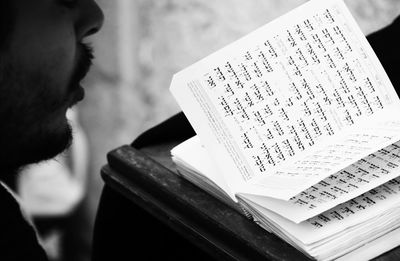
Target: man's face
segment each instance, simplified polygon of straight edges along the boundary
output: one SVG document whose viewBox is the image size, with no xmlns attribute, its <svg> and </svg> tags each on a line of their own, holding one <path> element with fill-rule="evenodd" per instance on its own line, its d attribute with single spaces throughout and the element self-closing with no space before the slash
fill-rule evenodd
<svg viewBox="0 0 400 261">
<path fill-rule="evenodd" d="M 71 131 L 66 116 L 67 109 L 83 98 L 84 92 L 80 82 L 90 67 L 92 55 L 90 49 L 82 42 L 86 37 L 98 31 L 103 23 L 103 14 L 95 2 L 91 0 L 12 0 L 15 7 L 15 23 L 9 39 L 9 43 L 5 49 L 0 51 L 0 160 L 3 168 L 17 168 L 26 164 L 50 158 L 63 151 L 71 141 Z"/>
</svg>

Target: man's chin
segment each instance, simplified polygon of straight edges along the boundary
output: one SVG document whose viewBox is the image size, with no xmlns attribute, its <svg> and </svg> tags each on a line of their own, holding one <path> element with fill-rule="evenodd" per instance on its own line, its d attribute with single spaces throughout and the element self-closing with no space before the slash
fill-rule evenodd
<svg viewBox="0 0 400 261">
<path fill-rule="evenodd" d="M 68 139 L 58 141 L 48 145 L 37 150 L 37 157 L 32 159 L 32 163 L 36 163 L 42 161 L 48 160 L 53 158 L 59 154 L 63 152 L 70 147 L 72 139 L 71 137 L 68 137 Z"/>
<path fill-rule="evenodd" d="M 27 165 L 51 159 L 66 150 L 71 145 L 72 139 L 72 130 L 69 124 L 61 132 L 53 133 L 41 133 L 32 137 L 29 141 L 25 141 L 15 145 L 11 150 L 9 150 L 7 155 L 2 155 L 6 151 L 0 152 L 0 156 L 5 157 L 8 159 L 2 167 L 2 168 L 10 170 L 16 170 Z"/>
<path fill-rule="evenodd" d="M 72 130 L 69 124 L 63 133 L 56 133 L 48 134 L 43 140 L 39 141 L 36 145 L 36 149 L 31 154 L 36 154 L 31 163 L 36 163 L 44 160 L 48 160 L 53 158 L 64 151 L 71 146 L 72 138 Z"/>
</svg>

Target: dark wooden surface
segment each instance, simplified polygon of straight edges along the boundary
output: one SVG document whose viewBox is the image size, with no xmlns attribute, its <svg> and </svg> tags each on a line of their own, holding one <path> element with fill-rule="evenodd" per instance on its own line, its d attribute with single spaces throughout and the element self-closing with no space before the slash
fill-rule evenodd
<svg viewBox="0 0 400 261">
<path fill-rule="evenodd" d="M 183 238 L 217 260 L 311 260 L 303 254 L 274 235 L 267 232 L 250 220 L 176 174 L 176 167 L 170 156 L 169 151 L 175 143 L 170 143 L 145 148 L 138 150 L 128 145 L 117 148 L 108 154 L 108 164 L 102 170 L 102 176 L 108 186 L 119 193 L 121 193 L 134 204 L 144 210 L 159 221 L 176 232 Z M 395 249 L 375 259 L 381 261 L 400 260 L 399 249 Z"/>
<path fill-rule="evenodd" d="M 171 144 L 144 149 L 145 152 L 136 150 L 130 146 L 124 146 L 117 149 L 108 154 L 109 165 L 103 168 L 102 174 L 106 184 L 121 192 L 133 202 L 141 206 L 162 222 L 175 230 L 181 235 L 218 260 L 310 260 L 292 247 L 274 235 L 270 234 L 238 212 L 232 209 L 171 171 L 174 167 L 168 152 Z"/>
</svg>

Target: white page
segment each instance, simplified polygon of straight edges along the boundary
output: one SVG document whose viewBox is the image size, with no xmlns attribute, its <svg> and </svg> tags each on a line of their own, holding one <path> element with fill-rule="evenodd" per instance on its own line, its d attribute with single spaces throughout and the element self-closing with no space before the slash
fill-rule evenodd
<svg viewBox="0 0 400 261">
<path fill-rule="evenodd" d="M 384 115 L 376 114 L 380 119 L 370 120 L 376 122 L 377 126 L 370 127 L 368 123 L 345 131 L 340 135 L 328 139 L 320 144 L 315 146 L 303 154 L 296 157 L 294 161 L 290 161 L 277 167 L 275 171 L 266 174 L 252 180 L 252 185 L 245 189 L 239 191 L 238 193 L 244 192 L 260 196 L 267 196 L 287 200 L 302 192 L 323 179 L 332 175 L 362 158 L 377 151 L 377 148 L 382 148 L 400 140 L 400 122 L 394 122 Z M 370 184 L 370 188 L 376 187 L 388 180 L 374 179 Z M 391 178 L 397 177 L 400 173 L 392 172 Z"/>
<path fill-rule="evenodd" d="M 386 216 L 381 216 L 377 217 L 373 220 L 370 220 L 353 228 L 323 245 L 321 245 L 317 248 L 312 249 L 310 252 L 315 253 L 319 256 L 321 260 L 330 260 L 335 259 L 342 256 L 350 251 L 355 250 L 363 245 L 374 241 L 374 240 L 399 227 L 398 218 L 400 212 L 396 209 L 394 215 L 389 214 Z M 336 251 L 333 249 L 336 248 Z"/>
<path fill-rule="evenodd" d="M 362 121 L 384 111 L 386 115 L 396 116 L 389 107 L 399 107 L 399 101 L 396 93 L 373 51 L 343 3 L 336 0 L 323 1 L 313 0 L 259 29 L 238 41 L 226 47 L 175 75 L 171 85 L 171 91 L 212 157 L 218 159 L 217 163 L 232 190 L 238 191 L 246 188 L 248 193 L 252 191 L 273 197 L 288 198 L 293 194 L 293 188 L 284 187 L 288 180 L 292 179 L 290 173 L 282 173 L 278 179 L 273 176 L 269 179 L 259 178 L 275 172 L 277 167 L 297 157 L 317 145 L 336 135 L 350 126 L 354 127 Z M 248 187 L 244 185 L 255 179 L 263 181 L 268 189 L 257 187 Z"/>
<path fill-rule="evenodd" d="M 388 233 L 369 243 L 364 245 L 363 246 L 348 254 L 337 259 L 337 261 L 351 261 L 356 260 L 361 261 L 366 260 L 370 260 L 400 245 L 400 227 Z"/>
<path fill-rule="evenodd" d="M 309 244 L 305 244 L 285 230 L 285 227 L 281 227 L 282 223 L 277 218 L 267 219 L 259 213 L 266 213 L 254 204 L 253 213 L 253 217 L 257 223 L 265 229 L 277 235 L 290 244 L 308 256 L 316 258 L 321 261 L 328 260 L 332 260 L 347 254 L 351 251 L 362 252 L 363 245 L 371 242 L 371 246 L 377 238 L 379 242 L 381 237 L 399 227 L 398 220 L 399 211 L 396 209 L 387 211 L 384 213 L 377 215 L 366 221 L 347 228 L 342 228 L 341 232 L 316 242 Z M 389 250 L 390 248 L 385 247 L 377 251 L 370 251 L 369 255 L 385 250 L 383 249 Z M 310 229 L 307 233 L 313 233 L 317 232 Z M 392 249 L 395 245 L 390 244 Z"/>
<path fill-rule="evenodd" d="M 193 170 L 209 179 L 215 183 L 222 190 L 231 197 L 233 201 L 237 202 L 235 195 L 230 191 L 228 186 L 222 174 L 218 169 L 217 165 L 213 163 L 211 158 L 208 156 L 207 152 L 200 142 L 198 136 L 195 136 L 174 147 L 171 151 L 174 161 L 182 162 L 180 164 L 184 164 Z"/>
<path fill-rule="evenodd" d="M 382 185 L 347 202 L 341 204 L 317 216 L 297 224 L 257 204 L 252 203 L 244 199 L 249 204 L 260 213 L 260 216 L 266 217 L 273 222 L 277 224 L 285 231 L 287 235 L 290 235 L 306 245 L 314 244 L 354 226 L 361 224 L 369 219 L 373 218 L 390 210 L 400 206 L 400 177 Z"/>
<path fill-rule="evenodd" d="M 328 177 L 287 201 L 253 195 L 249 195 L 245 194 L 240 196 L 245 198 L 277 213 L 296 223 L 299 223 L 332 208 L 337 205 L 352 199 L 378 186 L 383 184 L 400 175 L 400 142 L 397 142 L 368 156 L 344 169 Z"/>
</svg>

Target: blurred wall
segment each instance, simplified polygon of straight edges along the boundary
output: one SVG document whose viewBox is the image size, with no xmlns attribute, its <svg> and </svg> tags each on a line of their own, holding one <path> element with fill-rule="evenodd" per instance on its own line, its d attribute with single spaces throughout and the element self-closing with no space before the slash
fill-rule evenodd
<svg viewBox="0 0 400 261">
<path fill-rule="evenodd" d="M 143 131 L 179 111 L 168 90 L 171 78 L 174 73 L 288 11 L 306 1 L 304 0 L 251 0 L 247 1 L 237 0 L 222 0 L 216 1 L 204 0 L 98 0 L 106 15 L 105 24 L 102 31 L 92 39 L 97 58 L 91 72 L 85 83 L 87 95 L 85 100 L 79 106 L 81 124 L 88 135 L 91 155 L 89 179 L 89 193 L 87 203 L 91 223 L 93 220 L 103 183 L 99 175 L 101 167 L 106 163 L 106 153 L 112 149 L 124 144 L 128 144 Z M 345 0 L 365 35 L 391 22 L 400 12 L 400 1 L 396 0 Z"/>
</svg>

